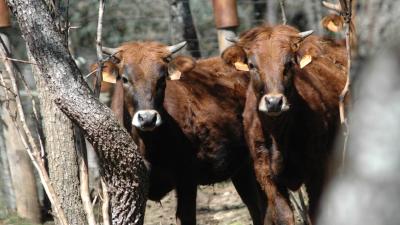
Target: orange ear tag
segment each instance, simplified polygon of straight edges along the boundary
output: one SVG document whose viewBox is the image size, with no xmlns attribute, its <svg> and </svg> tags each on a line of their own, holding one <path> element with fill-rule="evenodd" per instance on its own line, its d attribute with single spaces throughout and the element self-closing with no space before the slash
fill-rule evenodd
<svg viewBox="0 0 400 225">
<path fill-rule="evenodd" d="M 248 65 L 238 61 L 239 62 L 235 62 L 234 65 L 237 70 L 242 71 L 249 71 L 249 69 Z"/>
<path fill-rule="evenodd" d="M 107 72 L 104 72 L 103 70 L 102 74 L 103 82 L 112 83 L 116 83 L 116 76 L 114 76 L 114 75 Z"/>
<path fill-rule="evenodd" d="M 332 22 L 334 21 L 330 21 L 327 25 L 327 29 L 333 32 L 338 32 L 339 31 L 339 27 Z"/>
<path fill-rule="evenodd" d="M 302 60 L 301 58 L 299 65 L 300 63 L 300 68 L 302 69 L 310 63 L 311 63 L 312 59 L 312 56 L 310 55 L 306 55 L 302 57 Z"/>
<path fill-rule="evenodd" d="M 174 70 L 173 72 L 169 74 L 170 80 L 179 80 L 182 74 L 179 70 Z"/>
</svg>

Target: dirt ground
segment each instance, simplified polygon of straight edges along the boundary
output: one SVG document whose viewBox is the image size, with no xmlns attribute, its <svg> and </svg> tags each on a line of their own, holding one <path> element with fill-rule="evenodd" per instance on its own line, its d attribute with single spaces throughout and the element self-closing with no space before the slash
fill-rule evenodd
<svg viewBox="0 0 400 225">
<path fill-rule="evenodd" d="M 231 182 L 227 182 L 219 183 L 212 186 L 202 186 L 198 187 L 197 202 L 197 225 L 247 225 L 252 224 L 250 216 L 245 206 L 236 192 Z M 176 202 L 175 197 L 175 193 L 171 192 L 166 197 L 161 200 L 161 204 L 157 202 L 148 201 L 146 209 L 145 221 L 144 225 L 167 225 L 176 224 L 175 215 Z"/>
</svg>

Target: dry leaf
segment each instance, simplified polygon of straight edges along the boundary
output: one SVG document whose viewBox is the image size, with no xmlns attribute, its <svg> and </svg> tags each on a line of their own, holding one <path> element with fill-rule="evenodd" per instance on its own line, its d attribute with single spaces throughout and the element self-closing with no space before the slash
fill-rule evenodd
<svg viewBox="0 0 400 225">
<path fill-rule="evenodd" d="M 235 62 L 234 65 L 237 70 L 242 71 L 249 71 L 249 69 L 248 65 L 238 61 L 239 62 Z"/>
<path fill-rule="evenodd" d="M 300 61 L 300 67 L 301 69 L 308 65 L 312 60 L 312 56 L 310 55 L 305 55 L 305 57 L 304 55 Z"/>
<path fill-rule="evenodd" d="M 103 82 L 112 83 L 116 83 L 116 76 L 115 76 L 112 74 L 111 74 L 108 72 L 103 71 L 102 74 Z"/>
</svg>

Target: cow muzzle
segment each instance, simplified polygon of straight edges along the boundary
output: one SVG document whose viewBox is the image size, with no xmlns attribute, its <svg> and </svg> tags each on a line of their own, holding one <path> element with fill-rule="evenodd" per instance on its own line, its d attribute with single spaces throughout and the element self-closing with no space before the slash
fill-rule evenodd
<svg viewBox="0 0 400 225">
<path fill-rule="evenodd" d="M 132 125 L 139 129 L 143 131 L 151 131 L 153 130 L 162 124 L 162 122 L 160 114 L 155 110 L 140 110 L 135 113 L 133 118 L 132 121 Z"/>
<path fill-rule="evenodd" d="M 278 116 L 282 113 L 286 111 L 290 108 L 286 97 L 282 94 L 267 94 L 262 97 L 259 104 L 258 108 L 260 112 L 264 112 L 265 113 L 269 116 Z"/>
</svg>

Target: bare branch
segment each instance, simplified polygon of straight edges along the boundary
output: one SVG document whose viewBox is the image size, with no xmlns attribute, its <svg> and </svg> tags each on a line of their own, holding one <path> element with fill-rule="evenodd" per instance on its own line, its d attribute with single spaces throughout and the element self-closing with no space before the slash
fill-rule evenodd
<svg viewBox="0 0 400 225">
<path fill-rule="evenodd" d="M 79 172 L 81 184 L 80 185 L 80 189 L 83 206 L 86 213 L 88 225 L 94 225 L 98 224 L 96 222 L 92 204 L 91 203 L 89 185 L 89 181 L 87 163 L 87 162 L 82 152 L 78 155 L 79 161 Z"/>
<path fill-rule="evenodd" d="M 282 22 L 283 24 L 287 24 L 287 21 L 285 9 L 285 0 L 280 0 L 280 6 L 281 10 Z"/>
<path fill-rule="evenodd" d="M 104 5 L 104 0 L 100 0 L 99 3 L 99 11 L 97 29 L 96 48 L 96 49 L 98 64 L 96 75 L 96 81 L 94 93 L 96 97 L 99 97 L 101 87 L 102 79 L 103 55 L 102 57 L 102 25 L 103 21 Z"/>
<path fill-rule="evenodd" d="M 1 59 L 5 60 L 9 60 L 11 61 L 18 62 L 28 64 L 30 64 L 37 65 L 33 62 L 22 60 L 16 59 L 8 57 L 4 58 Z"/>
<path fill-rule="evenodd" d="M 109 215 L 110 211 L 110 200 L 108 194 L 108 189 L 106 184 L 103 178 L 101 178 L 102 194 L 102 200 L 103 201 L 102 206 L 103 224 L 104 225 L 111 225 L 111 220 Z"/>
<path fill-rule="evenodd" d="M 351 38 L 353 29 L 352 28 L 352 0 L 340 0 L 340 5 L 342 10 L 341 15 L 344 17 L 346 29 L 345 37 L 346 36 L 347 63 L 347 73 L 346 84 L 339 97 L 339 105 L 340 119 L 344 129 L 343 136 L 344 134 L 344 145 L 342 155 L 342 165 L 344 166 L 347 149 L 347 144 L 349 133 L 348 123 L 345 112 L 345 101 L 347 94 L 348 96 L 351 80 L 350 82 L 351 64 Z"/>
</svg>

